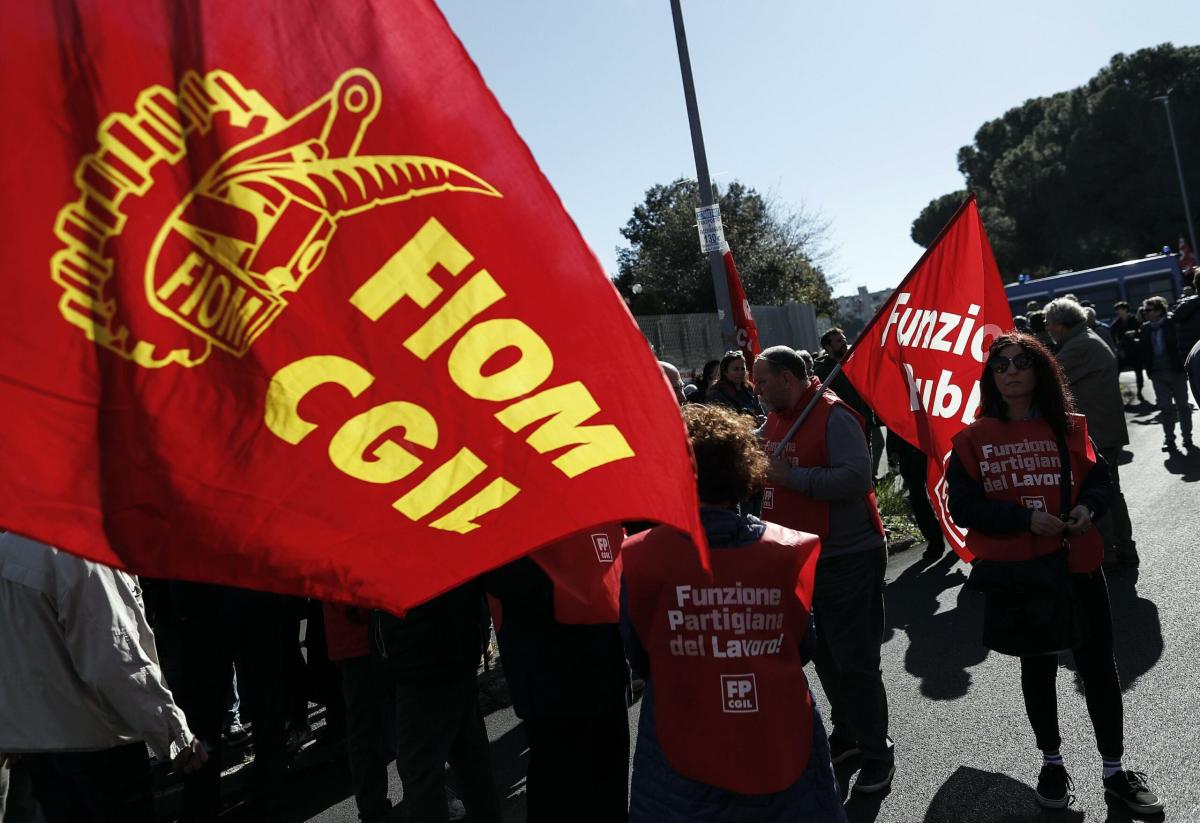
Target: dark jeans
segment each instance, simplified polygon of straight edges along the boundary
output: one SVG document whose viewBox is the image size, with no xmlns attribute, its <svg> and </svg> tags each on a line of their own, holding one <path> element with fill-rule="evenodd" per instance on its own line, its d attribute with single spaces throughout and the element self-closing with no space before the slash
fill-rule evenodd
<svg viewBox="0 0 1200 823">
<path fill-rule="evenodd" d="M 1100 754 L 1104 759 L 1117 760 L 1123 756 L 1123 711 L 1121 689 L 1113 653 L 1112 619 L 1104 572 L 1098 569 L 1095 573 L 1073 575 L 1078 610 L 1085 634 L 1085 641 L 1072 652 L 1077 670 L 1084 682 L 1087 709 L 1093 725 Z M 1062 746 L 1058 723 L 1056 679 L 1059 664 L 1058 655 L 1021 657 L 1021 685 L 1027 712 L 1038 748 L 1044 751 L 1057 750 Z"/>
<path fill-rule="evenodd" d="M 898 470 L 908 491 L 912 511 L 919 530 L 931 547 L 936 547 L 943 544 L 942 530 L 930 503 L 926 487 L 927 457 L 921 452 L 913 450 L 905 453 L 898 462 Z"/>
<path fill-rule="evenodd" d="M 1154 386 L 1156 405 L 1159 410 L 1165 439 L 1172 442 L 1175 438 L 1175 426 L 1177 420 L 1184 440 L 1190 440 L 1192 436 L 1192 411 L 1188 396 L 1188 383 L 1185 373 L 1167 369 L 1157 369 L 1150 372 L 1151 379 Z"/>
<path fill-rule="evenodd" d="M 628 820 L 629 724 L 626 708 L 622 705 L 607 712 L 595 715 L 562 717 L 531 717 L 523 720 L 528 740 L 530 757 L 527 775 L 527 823 L 552 823 L 563 819 L 564 810 L 573 809 L 587 812 L 577 817 L 598 823 L 617 823 Z"/>
<path fill-rule="evenodd" d="M 176 693 L 193 732 L 212 748 L 208 764 L 184 779 L 186 820 L 216 821 L 220 807 L 221 734 L 232 663 L 237 663 L 244 719 L 252 721 L 255 758 L 251 775 L 255 790 L 261 792 L 277 787 L 286 770 L 284 751 L 285 729 L 285 709 L 283 673 L 287 649 L 298 644 L 298 637 L 290 631 L 295 627 L 279 597 L 265 594 L 243 593 L 237 606 L 206 613 L 199 611 L 189 613 L 179 621 L 182 678 Z"/>
<path fill-rule="evenodd" d="M 1119 471 L 1119 462 L 1122 449 L 1118 447 L 1100 449 L 1101 455 L 1107 463 L 1112 487 L 1109 511 L 1095 524 L 1105 540 L 1105 562 L 1137 559 L 1136 544 L 1132 535 L 1132 527 L 1126 501 L 1121 489 Z"/>
<path fill-rule="evenodd" d="M 346 714 L 346 736 L 353 791 L 360 821 L 386 820 L 391 808 L 388 793 L 387 765 L 396 758 L 395 679 L 372 657 L 365 656 L 339 661 Z"/>
<path fill-rule="evenodd" d="M 494 786 L 487 736 L 479 706 L 474 671 L 453 679 L 443 679 L 433 682 L 427 678 L 403 679 L 398 687 L 396 704 L 398 752 L 397 765 L 404 786 L 405 802 L 412 823 L 446 823 L 448 816 L 445 788 L 445 765 L 448 761 L 462 785 L 461 796 L 472 823 L 501 823 L 500 801 Z"/>
<path fill-rule="evenodd" d="M 856 738 L 865 759 L 893 760 L 892 744 L 888 736 L 888 704 L 881 671 L 881 648 L 884 630 L 883 584 L 887 557 L 885 548 L 819 560 L 817 567 L 813 607 L 817 641 L 814 661 L 817 673 L 830 705 L 830 715 L 834 733 Z"/>
<path fill-rule="evenodd" d="M 69 753 L 47 753 L 28 755 L 22 759 L 32 779 L 34 795 L 47 823 L 154 823 L 155 817 L 152 776 L 146 744 L 140 741 L 101 751 Z"/>
</svg>

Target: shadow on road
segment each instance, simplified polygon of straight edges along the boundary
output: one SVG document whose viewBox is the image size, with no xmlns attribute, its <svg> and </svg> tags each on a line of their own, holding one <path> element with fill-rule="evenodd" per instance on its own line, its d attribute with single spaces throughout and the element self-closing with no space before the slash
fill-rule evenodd
<svg viewBox="0 0 1200 823">
<path fill-rule="evenodd" d="M 1123 692 L 1127 691 L 1159 662 L 1165 648 L 1158 608 L 1153 601 L 1139 596 L 1137 589 L 1139 574 L 1136 568 L 1120 568 L 1106 574 L 1113 620 L 1114 652 Z M 1085 694 L 1082 681 L 1076 673 L 1075 684 L 1080 694 Z M 1074 670 L 1073 660 L 1068 659 L 1068 668 Z"/>
<path fill-rule="evenodd" d="M 1193 450 L 1188 452 L 1169 452 L 1163 464 L 1167 471 L 1174 475 L 1179 475 L 1184 482 L 1195 482 L 1200 480 L 1200 451 Z"/>
<path fill-rule="evenodd" d="M 960 766 L 937 791 L 925 814 L 924 823 L 1027 823 L 1031 821 L 1057 821 L 1061 823 L 1079 823 L 1084 820 L 1084 813 L 1074 809 L 1047 811 L 1039 806 L 1033 788 L 1006 775 Z"/>
<path fill-rule="evenodd" d="M 921 694 L 933 700 L 955 700 L 967 694 L 971 685 L 969 668 L 982 662 L 987 657 L 987 650 L 980 641 L 982 620 L 980 599 L 975 593 L 959 591 L 956 608 L 940 611 L 939 595 L 966 582 L 966 575 L 956 566 L 958 558 L 951 550 L 939 559 L 924 558 L 911 566 L 887 586 L 885 591 L 888 638 L 895 629 L 905 630 L 909 640 L 905 658 L 905 669 L 920 681 Z"/>
<path fill-rule="evenodd" d="M 523 724 L 517 724 L 503 735 L 491 743 L 490 748 L 496 786 L 500 794 L 503 816 L 504 820 L 524 820 L 526 813 L 525 779 L 528 767 L 528 745 Z"/>
</svg>

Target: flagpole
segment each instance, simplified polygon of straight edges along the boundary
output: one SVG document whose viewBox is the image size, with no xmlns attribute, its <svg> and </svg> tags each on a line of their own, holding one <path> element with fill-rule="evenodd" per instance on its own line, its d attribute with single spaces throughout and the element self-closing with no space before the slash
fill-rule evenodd
<svg viewBox="0 0 1200 823">
<path fill-rule="evenodd" d="M 697 175 L 701 206 L 713 206 L 713 196 L 688 49 L 681 8 L 679 0 L 671 0 L 671 6 L 683 85 Z M 727 287 L 723 255 L 720 250 L 710 250 L 708 256 L 723 344 L 728 349 L 736 345 L 729 292 Z"/>
<path fill-rule="evenodd" d="M 872 328 L 890 301 L 883 302 L 869 321 L 834 367 L 778 445 L 771 456 L 777 458 L 781 457 L 785 448 L 816 404 L 825 386 L 841 373 L 843 360 L 847 359 L 860 342 L 867 330 Z M 900 291 L 921 268 L 932 251 L 969 205 L 977 199 L 972 191 L 927 247 L 924 253 L 897 287 L 893 291 Z"/>
</svg>

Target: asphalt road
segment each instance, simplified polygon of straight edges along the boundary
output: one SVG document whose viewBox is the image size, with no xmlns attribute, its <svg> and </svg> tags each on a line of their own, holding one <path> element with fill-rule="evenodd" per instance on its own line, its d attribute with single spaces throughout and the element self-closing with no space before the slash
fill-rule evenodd
<svg viewBox="0 0 1200 823">
<path fill-rule="evenodd" d="M 932 562 L 922 557 L 919 547 L 893 556 L 887 572 L 887 631 L 883 664 L 890 702 L 892 735 L 897 744 L 898 772 L 890 793 L 871 797 L 851 795 L 846 805 L 851 823 L 1014 823 L 1018 821 L 1122 821 L 1134 819 L 1123 808 L 1108 804 L 1103 796 L 1099 760 L 1081 692 L 1069 667 L 1061 668 L 1058 683 L 1064 761 L 1075 780 L 1075 802 L 1064 812 L 1041 812 L 1032 792 L 1041 760 L 1023 711 L 1016 660 L 986 651 L 980 644 L 980 608 L 974 595 L 960 592 L 966 569 L 952 554 Z M 1116 655 L 1125 693 L 1126 766 L 1147 772 L 1153 786 L 1168 798 L 1166 820 L 1200 822 L 1200 604 L 1197 599 L 1200 588 L 1200 453 L 1170 457 L 1160 450 L 1162 435 L 1153 408 L 1133 408 L 1128 415 L 1131 440 L 1120 472 L 1142 560 L 1140 570 L 1116 572 L 1108 578 L 1115 623 Z M 484 679 L 488 730 L 506 821 L 523 821 L 526 746 L 519 720 L 505 706 L 495 679 Z M 346 823 L 357 819 L 352 799 L 335 789 L 323 793 L 322 810 L 288 815 L 288 819 Z M 817 679 L 810 673 L 819 704 L 825 704 Z M 400 797 L 400 785 L 392 772 L 392 799 Z M 636 730 L 636 706 L 630 715 L 631 729 Z M 570 809 L 563 812 L 563 821 L 575 819 Z"/>
</svg>

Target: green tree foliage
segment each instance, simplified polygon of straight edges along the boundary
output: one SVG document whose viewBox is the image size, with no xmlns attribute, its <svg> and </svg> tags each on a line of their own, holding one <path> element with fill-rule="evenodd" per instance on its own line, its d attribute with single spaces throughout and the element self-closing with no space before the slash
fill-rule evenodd
<svg viewBox="0 0 1200 823">
<path fill-rule="evenodd" d="M 651 187 L 621 232 L 630 246 L 617 249 L 618 273 L 614 283 L 638 314 L 710 312 L 716 307 L 708 259 L 700 250 L 694 209 L 700 205 L 696 181 L 681 179 Z M 725 236 L 732 250 L 748 299 L 753 304 L 777 305 L 790 301 L 810 303 L 819 311 L 832 312 L 831 288 L 820 265 L 827 257 L 828 224 L 801 211 L 791 211 L 735 180 L 719 198 Z M 640 286 L 640 293 L 635 294 L 634 285 Z"/>
<path fill-rule="evenodd" d="M 1200 47 L 1176 47 L 1166 44 L 1127 55 L 1120 54 L 1083 86 L 1048 97 L 1033 99 L 985 124 L 976 133 L 974 143 L 959 150 L 958 163 L 969 190 L 975 191 L 1001 271 L 1009 280 L 1024 272 L 1037 276 L 1065 269 L 1080 269 L 1135 258 L 1174 244 L 1187 233 L 1163 106 L 1152 99 L 1168 92 L 1189 192 L 1194 200 L 1200 193 Z M 934 199 L 912 224 L 913 240 L 927 246 L 966 193 L 961 191 Z"/>
</svg>

